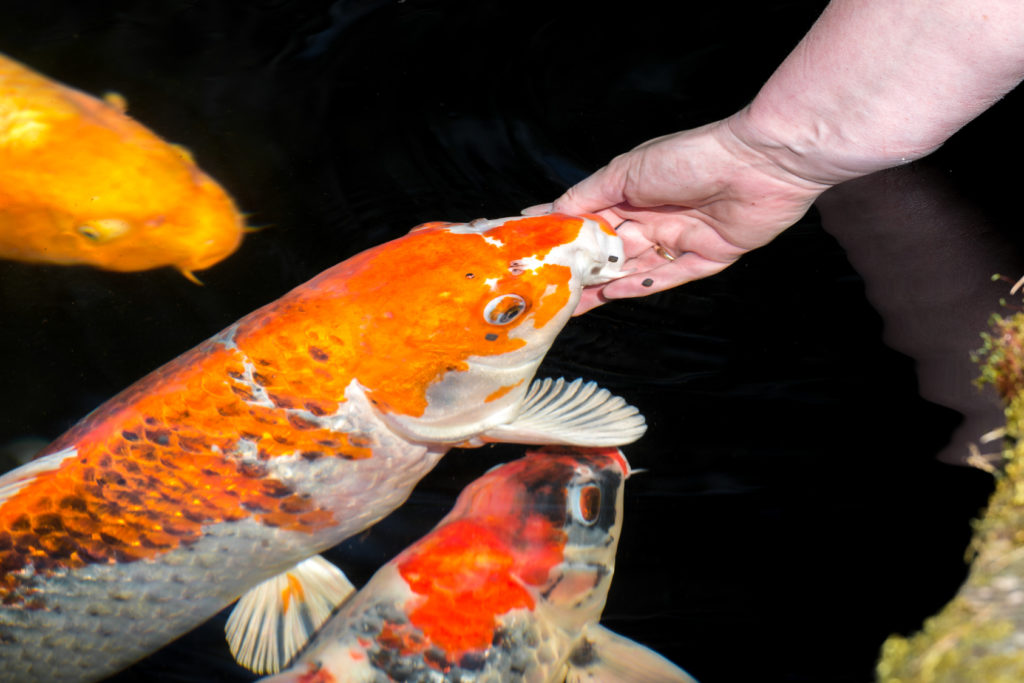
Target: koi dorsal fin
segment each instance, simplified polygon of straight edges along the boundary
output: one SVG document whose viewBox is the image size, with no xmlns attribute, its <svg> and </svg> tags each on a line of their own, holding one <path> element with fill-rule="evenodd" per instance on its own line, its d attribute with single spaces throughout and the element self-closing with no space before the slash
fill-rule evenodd
<svg viewBox="0 0 1024 683">
<path fill-rule="evenodd" d="M 627 444 L 639 439 L 646 430 L 645 420 L 636 407 L 592 382 L 583 382 L 582 378 L 568 382 L 562 378 L 554 380 L 546 378 L 532 382 L 517 418 L 509 424 L 497 426 L 487 431 L 482 440 L 530 444 L 554 444 L 593 447 L 616 446 Z"/>
<path fill-rule="evenodd" d="M 355 590 L 342 571 L 319 555 L 304 560 L 292 568 L 259 584 L 248 591 L 239 599 L 226 624 L 226 634 L 232 654 L 240 665 L 258 674 L 277 673 L 300 651 L 337 606 L 346 600 Z"/>
<path fill-rule="evenodd" d="M 667 659 L 652 650 L 598 625 L 588 627 L 586 639 L 577 646 L 569 657 L 566 683 L 608 683 L 622 681 L 642 681 L 646 683 L 697 683 L 696 679 Z"/>
</svg>

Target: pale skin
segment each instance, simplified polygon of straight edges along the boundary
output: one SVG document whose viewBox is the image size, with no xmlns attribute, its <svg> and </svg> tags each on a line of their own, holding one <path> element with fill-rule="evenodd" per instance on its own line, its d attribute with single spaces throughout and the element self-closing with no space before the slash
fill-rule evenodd
<svg viewBox="0 0 1024 683">
<path fill-rule="evenodd" d="M 650 294 L 720 272 L 745 253 L 767 243 L 799 219 L 822 192 L 838 183 L 924 157 L 1024 79 L 1024 2 L 1014 0 L 833 0 L 813 27 L 762 88 L 750 105 L 724 120 L 651 140 L 616 158 L 548 205 L 532 207 L 525 212 L 598 213 L 616 227 L 625 244 L 629 276 L 587 290 L 575 313 L 581 313 L 609 300 Z"/>
</svg>

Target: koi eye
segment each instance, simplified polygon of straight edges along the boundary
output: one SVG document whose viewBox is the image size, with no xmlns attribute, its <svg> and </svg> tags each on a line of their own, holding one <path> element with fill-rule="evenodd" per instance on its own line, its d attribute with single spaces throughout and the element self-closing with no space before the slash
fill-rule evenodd
<svg viewBox="0 0 1024 683">
<path fill-rule="evenodd" d="M 489 301 L 485 307 L 483 314 L 486 321 L 491 324 L 500 325 L 506 325 L 512 322 L 526 310 L 527 306 L 525 299 L 519 295 L 513 294 L 504 294 Z"/>
<path fill-rule="evenodd" d="M 104 243 L 114 239 L 124 234 L 129 231 L 130 225 L 125 221 L 118 219 L 97 219 L 82 224 L 76 227 L 76 231 L 81 235 L 91 241 L 97 243 Z"/>
<path fill-rule="evenodd" d="M 593 525 L 599 517 L 601 501 L 601 492 L 599 487 L 593 484 L 589 484 L 572 491 L 571 503 L 572 505 L 572 512 L 577 521 L 587 526 Z"/>
<path fill-rule="evenodd" d="M 101 237 L 100 233 L 93 226 L 86 224 L 77 227 L 77 232 L 92 241 L 99 241 Z"/>
</svg>

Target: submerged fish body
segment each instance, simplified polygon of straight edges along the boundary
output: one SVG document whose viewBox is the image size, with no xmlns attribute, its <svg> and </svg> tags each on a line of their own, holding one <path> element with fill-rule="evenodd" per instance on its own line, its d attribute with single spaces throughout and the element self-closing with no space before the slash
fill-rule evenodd
<svg viewBox="0 0 1024 683">
<path fill-rule="evenodd" d="M 124 101 L 113 94 L 102 101 L 53 81 L 15 61 L 0 55 L 0 258 L 62 265 L 85 264 L 118 271 L 135 271 L 170 265 L 190 276 L 192 271 L 210 267 L 237 249 L 243 233 L 243 220 L 226 191 L 198 168 L 186 150 L 166 142 L 124 113 Z"/>
<path fill-rule="evenodd" d="M 662 657 L 598 626 L 611 581 L 622 521 L 623 483 L 630 470 L 619 449 L 544 449 L 493 469 L 464 489 L 452 511 L 428 534 L 379 570 L 364 588 L 342 605 L 288 670 L 268 680 L 274 683 L 373 683 L 397 680 L 561 683 L 566 680 L 692 681 L 687 675 Z"/>
<path fill-rule="evenodd" d="M 634 408 L 588 385 L 535 382 L 524 405 L 535 369 L 573 311 L 583 286 L 617 276 L 623 246 L 601 219 L 552 215 L 457 224 L 426 224 L 403 237 L 354 256 L 243 319 L 134 384 L 84 418 L 37 459 L 0 479 L 0 680 L 93 680 L 118 670 L 210 617 L 246 590 L 376 522 L 404 501 L 414 485 L 450 447 L 502 440 L 600 445 L 631 442 L 643 433 L 643 421 Z"/>
</svg>

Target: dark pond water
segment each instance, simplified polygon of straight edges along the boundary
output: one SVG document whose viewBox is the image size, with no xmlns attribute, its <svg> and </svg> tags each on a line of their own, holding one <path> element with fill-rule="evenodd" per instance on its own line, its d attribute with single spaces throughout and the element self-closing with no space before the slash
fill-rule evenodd
<svg viewBox="0 0 1024 683">
<path fill-rule="evenodd" d="M 951 597 L 964 575 L 970 521 L 984 504 L 992 479 L 980 471 L 939 461 L 962 459 L 966 441 L 999 423 L 991 397 L 973 390 L 968 352 L 1009 284 L 988 281 L 994 271 L 1016 278 L 1020 268 L 1019 174 L 995 170 L 1002 158 L 1021 158 L 1020 95 L 999 104 L 924 163 L 842 188 L 777 241 L 714 278 L 641 300 L 614 303 L 574 320 L 552 351 L 541 373 L 592 378 L 642 408 L 651 429 L 626 452 L 633 465 L 649 470 L 628 483 L 625 530 L 604 623 L 666 655 L 704 681 L 862 681 L 870 679 L 878 647 L 889 633 L 912 631 Z M 267 1 L 260 2 L 24 3 L 2 10 L 0 50 L 84 91 L 124 93 L 133 114 L 168 139 L 185 144 L 265 230 L 250 236 L 235 256 L 203 274 L 200 289 L 169 270 L 131 275 L 0 262 L 0 444 L 26 437 L 53 438 L 120 388 L 329 266 L 424 221 L 503 216 L 552 197 L 618 153 L 646 139 L 723 117 L 744 104 L 818 14 L 824 2 L 668 3 L 640 0 L 604 8 L 589 2 L 410 0 Z M 451 453 L 396 515 L 330 553 L 358 583 L 436 522 L 465 484 L 522 449 L 493 447 Z M 232 664 L 222 637 L 223 615 L 117 677 L 115 681 L 232 681 L 252 678 Z"/>
</svg>

